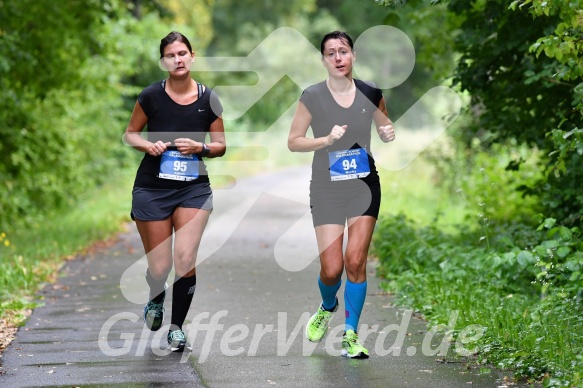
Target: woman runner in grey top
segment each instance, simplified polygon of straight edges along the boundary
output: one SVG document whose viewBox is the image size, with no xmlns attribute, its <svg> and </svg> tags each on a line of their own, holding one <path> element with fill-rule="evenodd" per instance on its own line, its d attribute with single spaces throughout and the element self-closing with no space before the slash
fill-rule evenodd
<svg viewBox="0 0 583 388">
<path fill-rule="evenodd" d="M 360 342 L 358 336 L 358 324 L 366 295 L 366 264 L 370 242 L 379 211 L 381 196 L 379 179 L 370 147 L 371 127 L 373 120 L 381 140 L 388 142 L 395 139 L 392 123 L 388 118 L 382 91 L 373 84 L 353 79 L 352 68 L 356 56 L 350 36 L 344 32 L 334 31 L 324 36 L 321 43 L 322 62 L 328 72 L 328 77 L 325 81 L 309 87 L 302 94 L 292 121 L 288 142 L 289 150 L 296 152 L 314 152 L 310 190 L 310 203 L 320 257 L 321 270 L 317 282 L 323 302 L 306 326 L 306 335 L 309 341 L 320 342 L 326 333 L 333 314 L 338 308 L 337 292 L 340 288 L 342 275 L 345 269 L 347 278 L 344 291 L 345 329 L 342 344 L 342 355 L 351 358 L 368 358 L 369 352 Z M 347 248 L 343 254 L 344 229 L 348 225 Z M 313 132 L 314 138 L 305 137 L 310 126 Z"/>
</svg>

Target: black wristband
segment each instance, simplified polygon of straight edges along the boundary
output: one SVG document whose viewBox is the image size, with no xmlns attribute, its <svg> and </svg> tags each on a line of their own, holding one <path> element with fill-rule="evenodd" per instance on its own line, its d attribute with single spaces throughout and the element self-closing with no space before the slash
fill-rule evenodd
<svg viewBox="0 0 583 388">
<path fill-rule="evenodd" d="M 210 148 L 204 143 L 202 145 L 202 150 L 199 155 L 202 157 L 206 157 L 210 152 Z"/>
</svg>

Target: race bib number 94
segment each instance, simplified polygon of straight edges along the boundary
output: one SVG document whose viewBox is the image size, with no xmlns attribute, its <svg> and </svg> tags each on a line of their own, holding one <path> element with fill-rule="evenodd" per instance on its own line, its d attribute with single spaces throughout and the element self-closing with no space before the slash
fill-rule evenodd
<svg viewBox="0 0 583 388">
<path fill-rule="evenodd" d="M 367 177 L 370 173 L 370 169 L 368 155 L 365 149 L 361 148 L 329 152 L 329 162 L 331 179 L 332 181 L 353 179 Z"/>
<path fill-rule="evenodd" d="M 199 175 L 199 160 L 193 155 L 184 155 L 177 151 L 166 151 L 162 154 L 160 166 L 160 171 L 158 175 L 159 178 L 184 181 L 191 181 L 197 179 Z"/>
</svg>

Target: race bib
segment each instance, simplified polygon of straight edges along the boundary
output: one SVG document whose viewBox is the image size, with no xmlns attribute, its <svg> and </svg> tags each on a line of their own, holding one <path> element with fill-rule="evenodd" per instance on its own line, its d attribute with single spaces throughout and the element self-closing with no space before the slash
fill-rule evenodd
<svg viewBox="0 0 583 388">
<path fill-rule="evenodd" d="M 166 151 L 162 154 L 160 166 L 160 171 L 158 175 L 159 178 L 166 179 L 184 181 L 191 181 L 197 179 L 199 175 L 199 159 L 193 155 L 184 155 L 177 151 Z"/>
<path fill-rule="evenodd" d="M 370 169 L 368 155 L 366 150 L 362 148 L 357 148 L 348 150 L 334 151 L 329 152 L 329 161 L 331 180 L 333 181 L 353 179 L 367 177 L 370 173 Z"/>
</svg>

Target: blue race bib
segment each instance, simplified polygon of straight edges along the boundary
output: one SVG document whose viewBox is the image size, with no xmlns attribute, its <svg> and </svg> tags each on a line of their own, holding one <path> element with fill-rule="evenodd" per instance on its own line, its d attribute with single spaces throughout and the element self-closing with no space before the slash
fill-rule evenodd
<svg viewBox="0 0 583 388">
<path fill-rule="evenodd" d="M 162 154 L 160 166 L 160 171 L 158 175 L 159 178 L 184 181 L 191 181 L 197 179 L 199 176 L 199 159 L 193 155 L 184 155 L 177 151 L 166 151 Z"/>
<path fill-rule="evenodd" d="M 367 177 L 370 173 L 370 169 L 367 151 L 362 148 L 358 148 L 349 150 L 333 151 L 329 152 L 329 162 L 331 179 L 332 181 L 353 179 Z"/>
</svg>

